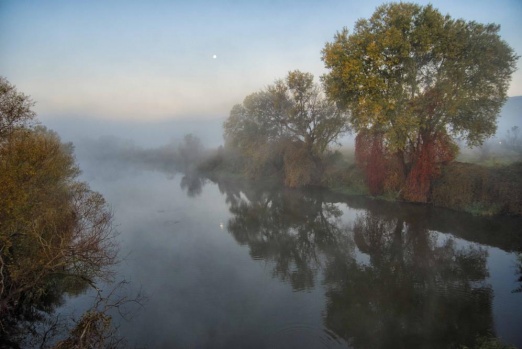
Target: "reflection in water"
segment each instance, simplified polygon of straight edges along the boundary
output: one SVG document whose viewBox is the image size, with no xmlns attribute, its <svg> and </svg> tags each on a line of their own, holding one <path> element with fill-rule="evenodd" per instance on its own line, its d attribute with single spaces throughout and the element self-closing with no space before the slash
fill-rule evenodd
<svg viewBox="0 0 522 349">
<path fill-rule="evenodd" d="M 252 258 L 271 262 L 273 276 L 290 283 L 295 291 L 313 289 L 319 280 L 325 285 L 327 302 L 324 323 L 327 328 L 356 348 L 393 347 L 448 347 L 473 344 L 477 336 L 493 332 L 492 301 L 492 289 L 487 282 L 488 272 L 486 266 L 487 250 L 474 244 L 458 244 L 453 237 L 429 230 L 425 220 L 406 211 L 399 217 L 375 213 L 369 210 L 359 216 L 350 224 L 344 223 L 339 204 L 327 202 L 321 193 L 305 194 L 294 191 L 239 190 L 235 186 L 219 183 L 220 188 L 226 195 L 232 217 L 228 223 L 228 230 L 241 245 L 248 245 Z"/>
<path fill-rule="evenodd" d="M 131 257 L 118 267 L 117 274 L 143 286 L 150 299 L 132 323 L 123 321 L 119 328 L 132 347 L 217 348 L 282 348 L 351 347 L 355 348 L 396 347 L 472 347 L 476 336 L 495 332 L 507 342 L 522 345 L 520 332 L 522 293 L 511 293 L 521 285 L 514 283 L 522 274 L 515 274 L 513 253 L 522 251 L 521 220 L 477 217 L 446 210 L 338 195 L 322 191 L 291 191 L 259 185 L 249 186 L 234 181 L 205 179 L 192 172 L 181 177 L 169 163 L 166 156 L 133 157 L 136 161 L 112 161 L 82 163 L 83 172 L 114 206 L 124 251 Z"/>
<path fill-rule="evenodd" d="M 183 176 L 181 180 L 180 185 L 181 189 L 185 190 L 189 197 L 195 197 L 199 196 L 202 192 L 203 187 L 206 182 L 206 179 L 195 172 L 186 172 Z"/>
<path fill-rule="evenodd" d="M 521 293 L 522 293 L 522 253 L 519 253 L 517 256 L 517 265 L 516 270 L 517 268 L 517 274 L 518 278 L 517 281 L 519 284 L 519 286 L 512 292 Z"/>
<path fill-rule="evenodd" d="M 42 291 L 43 295 L 36 301 L 29 302 L 22 299 L 17 305 L 16 311 L 7 312 L 2 315 L 2 335 L 0 338 L 0 347 L 12 348 L 25 347 L 47 347 L 49 341 L 53 340 L 55 335 L 62 335 L 67 325 L 67 319 L 63 319 L 60 315 L 55 313 L 55 310 L 64 304 L 67 296 L 77 296 L 85 292 L 89 286 L 88 282 L 78 278 L 57 275 L 51 278 L 46 288 Z"/>
<path fill-rule="evenodd" d="M 238 200 L 229 207 L 234 216 L 228 223 L 228 229 L 239 243 L 250 247 L 250 252 L 253 258 L 274 261 L 273 274 L 284 280 L 289 280 L 295 290 L 309 289 L 314 287 L 314 280 L 318 270 L 324 262 L 323 257 L 340 248 L 349 250 L 341 252 L 349 254 L 352 247 L 351 240 L 347 234 L 347 229 L 341 225 L 339 219 L 341 212 L 334 204 L 322 202 L 319 198 L 301 196 L 298 192 L 282 192 L 261 195 L 256 201 Z"/>
<path fill-rule="evenodd" d="M 326 325 L 339 335 L 348 340 L 357 348 L 378 347 L 449 347 L 461 345 L 472 345 L 477 335 L 487 335 L 493 328 L 491 308 L 492 291 L 485 281 L 487 275 L 485 250 L 477 247 L 458 247 L 452 238 L 441 241 L 418 222 L 378 217 L 368 211 L 357 218 L 354 224 L 354 238 L 359 249 L 370 256 L 370 265 L 361 265 L 348 260 L 339 259 L 327 267 L 325 274 L 328 299 Z"/>
</svg>

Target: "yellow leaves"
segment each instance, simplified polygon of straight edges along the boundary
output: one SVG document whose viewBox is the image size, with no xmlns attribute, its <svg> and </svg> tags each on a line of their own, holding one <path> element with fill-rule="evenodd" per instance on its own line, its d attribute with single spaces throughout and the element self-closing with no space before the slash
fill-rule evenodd
<svg viewBox="0 0 522 349">
<path fill-rule="evenodd" d="M 415 139 L 421 132 L 435 133 L 440 128 L 450 128 L 457 135 L 466 137 L 469 145 L 479 143 L 494 131 L 495 118 L 506 97 L 506 92 L 517 58 L 513 51 L 498 35 L 498 26 L 455 20 L 443 15 L 431 5 L 425 6 L 409 3 L 390 3 L 378 7 L 370 19 L 357 21 L 352 35 L 345 30 L 331 43 L 326 44 L 323 57 L 330 72 L 323 77 L 329 97 L 352 113 L 351 124 L 357 130 L 374 126 L 386 131 L 391 145 L 399 148 L 405 146 L 407 141 Z"/>
</svg>

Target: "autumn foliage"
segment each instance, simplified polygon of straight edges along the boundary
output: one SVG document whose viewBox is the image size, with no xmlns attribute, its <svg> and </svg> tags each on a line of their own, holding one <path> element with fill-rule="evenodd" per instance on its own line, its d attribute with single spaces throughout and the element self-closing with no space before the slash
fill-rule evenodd
<svg viewBox="0 0 522 349">
<path fill-rule="evenodd" d="M 403 196 L 405 200 L 416 202 L 428 202 L 430 198 L 430 190 L 432 181 L 440 176 L 441 170 L 441 165 L 447 164 L 453 160 L 456 156 L 457 148 L 448 135 L 442 135 L 437 138 L 428 138 L 424 140 L 420 139 L 416 148 L 412 152 L 412 160 L 411 169 L 406 180 Z"/>
<path fill-rule="evenodd" d="M 112 274 L 110 268 L 116 261 L 117 247 L 113 238 L 112 215 L 103 197 L 89 189 L 88 185 L 77 180 L 79 170 L 75 163 L 72 145 L 62 143 L 57 134 L 40 126 L 35 127 L 28 97 L 20 93 L 4 79 L 0 78 L 0 324 L 0 347 L 19 347 L 17 343 L 23 341 L 27 333 L 38 334 L 31 328 L 30 321 L 43 321 L 59 302 L 62 292 L 75 292 L 89 284 L 94 285 L 99 280 L 110 280 Z"/>
<path fill-rule="evenodd" d="M 364 173 L 367 184 L 371 195 L 379 195 L 383 193 L 386 176 L 388 159 L 387 160 L 383 134 L 377 132 L 363 131 L 358 133 L 355 140 L 355 156 L 356 162 L 359 167 Z"/>
<path fill-rule="evenodd" d="M 338 109 L 336 104 L 325 97 L 320 86 L 314 83 L 312 74 L 298 71 L 291 71 L 284 80 L 277 80 L 265 89 L 247 96 L 242 103 L 233 107 L 228 118 L 224 123 L 224 135 L 226 148 L 239 154 L 239 167 L 246 176 L 252 179 L 268 178 L 275 176 L 282 178 L 285 185 L 292 188 L 319 184 L 325 156 L 329 153 L 329 146 L 348 130 L 348 121 L 347 114 Z"/>
<path fill-rule="evenodd" d="M 326 94 L 342 108 L 350 112 L 349 124 L 358 134 L 356 148 L 358 163 L 365 173 L 371 194 L 379 194 L 391 187 L 399 188 L 400 196 L 407 201 L 428 202 L 430 194 L 430 183 L 439 173 L 440 165 L 453 159 L 455 150 L 452 139 L 465 140 L 468 146 L 476 146 L 495 133 L 498 114 L 507 97 L 507 89 L 518 58 L 513 49 L 499 36 L 500 26 L 493 24 L 483 24 L 456 19 L 443 14 L 431 5 L 423 6 L 412 3 L 399 2 L 380 5 L 370 18 L 357 21 L 351 33 L 345 28 L 334 36 L 334 40 L 325 45 L 322 58 L 329 72 L 323 78 Z"/>
<path fill-rule="evenodd" d="M 431 182 L 440 175 L 442 165 L 447 164 L 455 158 L 457 147 L 447 135 L 443 134 L 435 138 L 424 140 L 419 136 L 417 146 L 410 146 L 406 153 L 399 156 L 390 152 L 386 147 L 383 133 L 365 130 L 358 133 L 355 141 L 356 163 L 363 172 L 371 195 L 380 195 L 387 191 L 400 191 L 402 199 L 415 202 L 429 202 Z M 405 158 L 404 164 L 400 164 L 398 160 Z M 403 174 L 405 168 L 410 170 Z"/>
</svg>

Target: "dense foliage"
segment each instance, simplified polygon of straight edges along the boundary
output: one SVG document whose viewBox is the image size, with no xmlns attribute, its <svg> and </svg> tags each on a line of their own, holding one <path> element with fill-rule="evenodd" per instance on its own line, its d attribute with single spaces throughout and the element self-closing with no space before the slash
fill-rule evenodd
<svg viewBox="0 0 522 349">
<path fill-rule="evenodd" d="M 498 113 L 505 100 L 511 76 L 514 71 L 517 58 L 512 49 L 499 36 L 500 26 L 452 19 L 449 15 L 444 16 L 430 5 L 425 6 L 409 3 L 390 3 L 378 7 L 371 18 L 358 20 L 351 35 L 346 28 L 336 34 L 333 42 L 325 44 L 322 58 L 330 72 L 323 77 L 326 93 L 341 107 L 350 112 L 350 123 L 355 131 L 364 133 L 366 138 L 373 136 L 380 142 L 381 136 L 389 158 L 398 161 L 398 166 L 393 166 L 390 174 L 401 177 L 402 196 L 407 200 L 425 202 L 429 199 L 430 183 L 436 176 L 441 162 L 446 162 L 454 158 L 456 149 L 454 142 L 455 137 L 465 139 L 469 145 L 478 145 L 495 133 Z M 373 192 L 382 191 L 383 184 L 376 185 L 371 178 Z M 358 146 L 356 152 L 367 151 Z"/>
<path fill-rule="evenodd" d="M 31 100 L 19 92 L 2 77 L 0 81 L 0 286 L 0 347 L 17 347 L 19 342 L 26 340 L 28 331 L 34 335 L 38 332 L 31 327 L 34 320 L 41 320 L 60 302 L 63 292 L 77 292 L 88 285 L 94 285 L 97 279 L 110 276 L 109 267 L 115 262 L 116 254 L 112 231 L 112 216 L 102 196 L 90 190 L 86 184 L 75 180 L 79 172 L 72 151 L 72 145 L 62 143 L 56 133 L 34 124 L 34 113 L 30 110 Z M 45 336 L 39 344 L 44 348 Z"/>
<path fill-rule="evenodd" d="M 501 214 L 522 215 L 522 162 L 500 167 L 487 167 L 474 164 L 456 162 L 444 168 L 441 178 L 434 181 L 432 192 L 432 200 L 435 205 L 474 213 L 490 215 Z"/>
<path fill-rule="evenodd" d="M 336 140 L 342 133 L 347 131 L 347 116 L 336 108 L 335 104 L 325 99 L 319 86 L 314 83 L 312 74 L 292 70 L 284 80 L 279 80 L 265 89 L 247 96 L 242 104 L 234 106 L 224 124 L 224 132 L 227 147 L 238 151 L 244 158 L 243 170 L 253 178 L 282 171 L 286 185 L 292 187 L 318 183 L 322 170 L 321 161 L 330 144 Z"/>
</svg>

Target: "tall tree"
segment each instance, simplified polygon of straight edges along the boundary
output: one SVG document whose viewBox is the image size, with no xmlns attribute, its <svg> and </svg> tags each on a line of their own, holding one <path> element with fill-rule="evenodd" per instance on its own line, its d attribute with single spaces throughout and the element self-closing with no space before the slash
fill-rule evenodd
<svg viewBox="0 0 522 349">
<path fill-rule="evenodd" d="M 442 14 L 430 5 L 425 6 L 409 3 L 391 3 L 380 6 L 370 18 L 358 20 L 351 35 L 346 28 L 336 34 L 333 42 L 327 43 L 322 52 L 322 59 L 330 72 L 323 77 L 326 93 L 342 107 L 351 112 L 350 123 L 357 132 L 363 131 L 383 135 L 388 152 L 397 155 L 407 184 L 404 193 L 407 198 L 416 201 L 426 201 L 429 193 L 429 182 L 437 172 L 437 163 L 452 159 L 455 138 L 465 139 L 470 146 L 478 145 L 496 132 L 496 120 L 501 107 L 507 98 L 506 92 L 518 58 L 509 45 L 499 37 L 499 25 L 468 22 Z"/>
<path fill-rule="evenodd" d="M 297 71 L 290 71 L 284 80 L 279 80 L 265 89 L 247 96 L 242 104 L 234 106 L 229 117 L 224 124 L 224 131 L 226 142 L 239 150 L 246 156 L 252 159 L 250 165 L 258 173 L 258 167 L 270 162 L 275 163 L 276 167 L 283 164 L 284 168 L 286 183 L 292 187 L 312 183 L 314 178 L 311 174 L 316 168 L 328 146 L 347 130 L 347 116 L 337 108 L 335 104 L 325 98 L 320 87 L 313 82 L 313 74 Z"/>
</svg>

